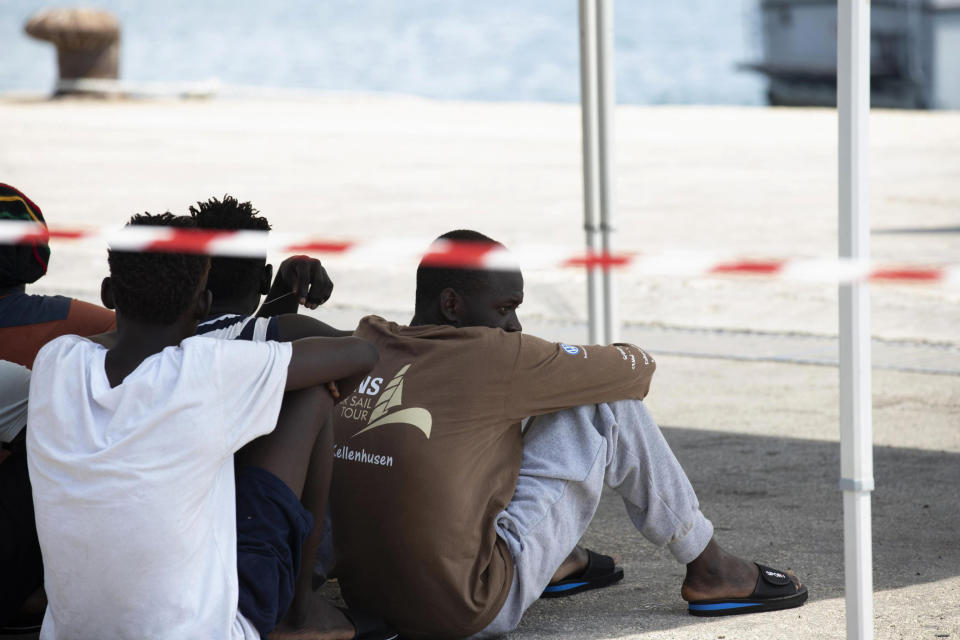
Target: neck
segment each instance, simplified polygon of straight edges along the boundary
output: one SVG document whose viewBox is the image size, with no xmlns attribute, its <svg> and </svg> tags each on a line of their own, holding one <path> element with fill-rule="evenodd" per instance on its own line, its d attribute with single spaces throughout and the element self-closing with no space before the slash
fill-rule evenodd
<svg viewBox="0 0 960 640">
<path fill-rule="evenodd" d="M 257 293 L 251 295 L 245 299 L 230 299 L 218 300 L 214 294 L 214 301 L 210 310 L 209 316 L 214 317 L 227 314 L 248 315 L 254 315 L 260 302 L 260 295 Z"/>
<path fill-rule="evenodd" d="M 116 386 L 148 357 L 160 352 L 166 347 L 178 345 L 182 340 L 195 334 L 196 320 L 181 318 L 171 325 L 149 324 L 130 320 L 117 313 L 117 337 L 115 343 L 108 351 L 106 358 L 106 372 L 112 387 Z"/>
<path fill-rule="evenodd" d="M 436 325 L 449 325 L 451 324 L 439 315 L 441 314 L 425 312 L 421 310 L 416 310 L 414 315 L 408 326 Z"/>
</svg>

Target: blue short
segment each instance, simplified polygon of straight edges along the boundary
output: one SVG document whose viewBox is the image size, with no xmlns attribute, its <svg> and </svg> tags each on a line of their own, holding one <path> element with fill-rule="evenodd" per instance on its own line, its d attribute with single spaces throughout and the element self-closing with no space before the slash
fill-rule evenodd
<svg viewBox="0 0 960 640">
<path fill-rule="evenodd" d="M 254 625 L 264 638 L 277 626 L 293 600 L 303 544 L 313 526 L 313 518 L 290 488 L 272 473 L 256 466 L 236 469 L 237 563 L 239 586 L 239 611 Z"/>
</svg>

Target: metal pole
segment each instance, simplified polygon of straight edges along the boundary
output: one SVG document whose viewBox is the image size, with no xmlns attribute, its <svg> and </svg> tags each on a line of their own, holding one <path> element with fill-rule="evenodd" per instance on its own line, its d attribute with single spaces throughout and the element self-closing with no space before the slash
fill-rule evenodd
<svg viewBox="0 0 960 640">
<path fill-rule="evenodd" d="M 596 21 L 598 56 L 598 126 L 600 226 L 603 251 L 609 255 L 613 253 L 613 242 L 615 206 L 614 179 L 615 175 L 615 162 L 613 146 L 614 114 L 616 101 L 615 94 L 614 37 L 614 0 L 598 0 Z M 619 336 L 619 323 L 614 271 L 608 268 L 603 271 L 604 311 L 604 343 L 608 344 L 616 341 Z"/>
<path fill-rule="evenodd" d="M 843 492 L 847 639 L 864 640 L 873 637 L 871 508 L 871 492 L 874 486 L 872 452 L 870 323 L 869 284 L 863 282 L 839 286 L 839 296 L 841 488 Z M 838 155 L 839 159 L 839 254 L 842 258 L 869 259 L 869 227 L 867 205 L 868 122 L 870 103 L 870 0 L 841 0 L 838 4 L 838 29 L 837 96 L 839 127 Z"/>
<path fill-rule="evenodd" d="M 581 105 L 582 127 L 582 158 L 584 213 L 584 227 L 586 235 L 586 250 L 588 254 L 594 255 L 600 252 L 602 244 L 600 235 L 598 181 L 599 172 L 598 157 L 597 80 L 596 69 L 597 59 L 596 36 L 596 0 L 579 0 Z M 605 343 L 604 328 L 603 283 L 601 269 L 587 265 L 588 342 L 592 344 Z"/>
</svg>

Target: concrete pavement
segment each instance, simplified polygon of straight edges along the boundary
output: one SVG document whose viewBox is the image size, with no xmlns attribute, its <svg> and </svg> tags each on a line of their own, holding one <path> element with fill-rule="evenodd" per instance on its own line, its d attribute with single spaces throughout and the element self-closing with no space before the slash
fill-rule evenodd
<svg viewBox="0 0 960 640">
<path fill-rule="evenodd" d="M 534 240 L 581 245 L 578 109 L 569 105 L 449 103 L 399 97 L 323 96 L 303 99 L 190 102 L 43 101 L 31 98 L 0 97 L 0 180 L 19 186 L 42 207 L 51 226 L 116 224 L 137 211 L 183 210 L 193 201 L 228 192 L 254 202 L 281 231 L 305 230 L 343 238 L 417 236 L 427 240 L 453 227 L 474 227 L 508 243 Z M 585 541 L 590 547 L 618 555 L 627 573 L 624 583 L 600 592 L 536 604 L 513 636 L 520 639 L 591 638 L 803 639 L 844 637 L 836 368 L 772 361 L 785 349 L 765 344 L 760 362 L 731 360 L 755 347 L 736 341 L 697 345 L 690 332 L 764 334 L 785 345 L 793 337 L 827 343 L 836 333 L 836 288 L 756 279 L 621 279 L 624 336 L 652 350 L 660 364 L 648 403 L 688 471 L 724 547 L 780 568 L 793 568 L 810 585 L 811 601 L 800 610 L 706 621 L 688 616 L 678 595 L 683 570 L 632 530 L 615 495 L 607 495 Z M 620 247 L 659 251 L 676 248 L 778 257 L 836 255 L 835 114 L 826 110 L 678 107 L 622 107 L 617 120 Z M 873 375 L 877 490 L 874 496 L 876 638 L 960 637 L 960 504 L 960 377 L 880 369 Z M 874 257 L 887 261 L 956 262 L 960 256 L 960 171 L 960 113 L 876 112 L 872 118 L 871 201 Z M 879 286 L 873 288 L 874 336 L 947 361 L 943 369 L 956 369 L 960 298 L 957 288 Z M 328 265 L 338 285 L 333 300 L 316 314 L 345 326 L 374 309 L 398 322 L 409 319 L 413 297 L 412 264 L 357 266 L 330 260 Z M 520 311 L 529 331 L 573 342 L 584 341 L 584 279 L 578 271 L 527 273 L 527 299 Z M 34 290 L 93 298 L 106 268 L 102 247 L 56 245 L 50 273 Z M 710 354 L 710 359 L 669 353 Z"/>
</svg>

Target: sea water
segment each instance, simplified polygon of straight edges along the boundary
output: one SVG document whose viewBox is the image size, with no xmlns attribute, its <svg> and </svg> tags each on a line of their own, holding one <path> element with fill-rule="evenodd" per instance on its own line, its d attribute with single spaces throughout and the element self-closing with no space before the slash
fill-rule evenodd
<svg viewBox="0 0 960 640">
<path fill-rule="evenodd" d="M 193 82 L 216 78 L 228 85 L 344 91 L 406 93 L 442 99 L 576 102 L 579 98 L 578 2 L 571 0 L 98 0 L 94 4 L 115 14 L 122 22 L 121 78 L 133 82 Z M 618 102 L 631 103 L 759 104 L 763 101 L 764 81 L 736 65 L 758 57 L 755 0 L 617 0 L 615 7 L 615 41 Z M 23 31 L 24 22 L 41 8 L 66 4 L 50 0 L 0 0 L 0 90 L 50 90 L 56 80 L 54 47 L 29 38 Z"/>
</svg>

